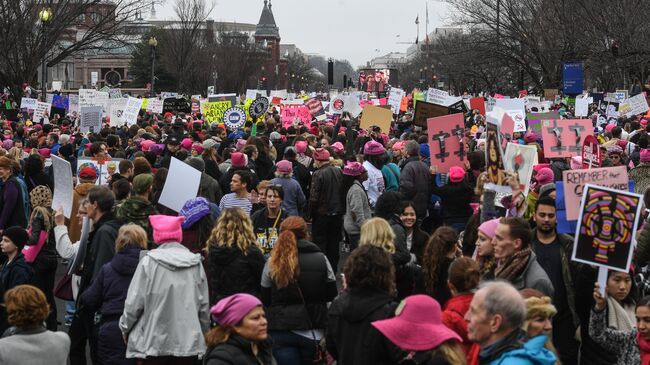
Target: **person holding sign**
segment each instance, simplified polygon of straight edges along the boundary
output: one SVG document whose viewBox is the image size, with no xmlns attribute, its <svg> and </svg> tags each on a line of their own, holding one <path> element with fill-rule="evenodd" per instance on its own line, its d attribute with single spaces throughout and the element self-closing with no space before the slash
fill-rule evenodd
<svg viewBox="0 0 650 365">
<path fill-rule="evenodd" d="M 600 355 L 608 355 L 608 352 L 613 354 L 617 357 L 617 362 L 610 362 L 610 364 L 622 365 L 633 364 L 646 364 L 650 363 L 650 296 L 643 297 L 635 307 L 636 325 L 634 329 L 634 322 L 630 329 L 621 329 L 608 326 L 608 312 L 604 309 L 607 309 L 609 300 L 608 295 L 602 296 L 600 292 L 600 286 L 596 282 L 593 294 L 595 305 L 591 312 L 589 324 L 589 334 L 599 345 L 603 346 L 604 350 Z"/>
</svg>

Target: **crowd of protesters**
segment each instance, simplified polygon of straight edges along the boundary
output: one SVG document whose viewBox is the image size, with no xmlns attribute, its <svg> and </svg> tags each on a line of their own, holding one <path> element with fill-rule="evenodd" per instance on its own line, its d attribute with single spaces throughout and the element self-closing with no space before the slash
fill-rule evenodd
<svg viewBox="0 0 650 365">
<path fill-rule="evenodd" d="M 532 132 L 516 133 L 512 142 L 537 146 L 540 156 L 526 197 L 515 172 L 501 171 L 513 195 L 496 201 L 494 192 L 486 189 L 485 118 L 477 109 L 465 114 L 468 162 L 440 174 L 430 153 L 426 130 L 414 124 L 412 108 L 396 116 L 390 130 L 359 128 L 359 120 L 346 113 L 306 125 L 296 122 L 285 128 L 276 109 L 270 109 L 252 130 L 250 122 L 238 130 L 228 130 L 220 121 L 206 122 L 200 113 L 167 112 L 161 115 L 142 111 L 135 125 L 103 128 L 95 133 L 80 133 L 77 116 L 56 116 L 37 121 L 22 112 L 15 121 L 0 121 L 3 135 L 0 151 L 0 225 L 2 254 L 0 276 L 0 363 L 17 364 L 92 364 L 343 364 L 650 364 L 650 297 L 645 296 L 650 257 L 650 227 L 646 210 L 640 222 L 631 272 L 609 271 L 604 291 L 596 284 L 598 268 L 571 260 L 573 237 L 558 233 L 555 182 L 562 180 L 562 171 L 583 168 L 579 157 L 545 160 L 540 140 Z M 594 130 L 603 153 L 603 166 L 625 166 L 646 207 L 650 207 L 650 153 L 647 121 L 638 115 Z M 176 212 L 159 201 L 168 176 L 172 159 L 182 160 L 202 173 L 197 195 Z M 51 207 L 55 186 L 51 155 L 70 161 L 74 180 L 71 215 L 66 219 L 62 207 Z M 116 169 L 103 182 L 92 165 L 77 169 L 85 159 L 115 160 Z M 572 115 L 571 106 L 553 105 L 564 117 Z M 63 301 L 66 315 L 57 314 L 57 301 Z"/>
</svg>

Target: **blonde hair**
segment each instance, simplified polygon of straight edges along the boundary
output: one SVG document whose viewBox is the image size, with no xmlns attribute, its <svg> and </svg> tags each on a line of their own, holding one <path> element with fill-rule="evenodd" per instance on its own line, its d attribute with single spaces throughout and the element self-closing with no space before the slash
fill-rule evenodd
<svg viewBox="0 0 650 365">
<path fill-rule="evenodd" d="M 371 218 L 362 225 L 359 243 L 359 246 L 364 245 L 372 245 L 383 249 L 392 254 L 396 251 L 394 243 L 395 235 L 391 227 L 385 219 L 381 218 Z"/>
<path fill-rule="evenodd" d="M 464 352 L 460 345 L 460 343 L 455 340 L 447 340 L 441 344 L 436 348 L 432 351 L 432 355 L 437 356 L 443 357 L 448 363 L 456 365 L 466 365 L 467 363 L 466 357 Z"/>
<path fill-rule="evenodd" d="M 7 156 L 12 159 L 18 162 L 22 159 L 22 150 L 16 147 L 11 147 L 7 153 Z"/>
<path fill-rule="evenodd" d="M 231 248 L 235 245 L 246 255 L 249 247 L 257 245 L 253 229 L 252 223 L 248 214 L 242 208 L 227 208 L 222 211 L 214 229 L 212 231 L 208 240 L 208 245 L 223 246 Z"/>
<path fill-rule="evenodd" d="M 120 227 L 116 241 L 115 251 L 118 252 L 122 250 L 125 246 L 130 245 L 136 246 L 146 250 L 147 246 L 147 234 L 145 230 L 140 226 L 132 223 L 129 223 Z"/>
</svg>

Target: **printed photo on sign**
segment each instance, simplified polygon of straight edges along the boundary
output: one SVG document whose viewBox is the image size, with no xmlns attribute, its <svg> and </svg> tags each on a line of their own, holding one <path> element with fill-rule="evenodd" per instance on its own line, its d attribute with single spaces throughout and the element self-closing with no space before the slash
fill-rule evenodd
<svg viewBox="0 0 650 365">
<path fill-rule="evenodd" d="M 515 143 L 508 143 L 505 151 L 504 160 L 503 160 L 505 169 L 517 173 L 519 178 L 520 188 L 524 193 L 524 195 L 527 195 L 529 191 L 533 168 L 534 165 L 538 164 L 538 156 L 536 146 L 528 146 Z"/>
<path fill-rule="evenodd" d="M 584 189 L 574 244 L 572 260 L 628 273 L 634 248 L 633 239 L 636 234 L 636 229 L 641 212 L 641 195 L 587 184 Z"/>
<path fill-rule="evenodd" d="M 489 184 L 491 189 L 500 192 L 505 192 L 511 190 L 507 184 L 503 161 L 503 154 L 498 136 L 499 134 L 497 125 L 492 123 L 486 123 L 486 145 L 485 149 L 486 159 L 486 171 Z"/>
</svg>

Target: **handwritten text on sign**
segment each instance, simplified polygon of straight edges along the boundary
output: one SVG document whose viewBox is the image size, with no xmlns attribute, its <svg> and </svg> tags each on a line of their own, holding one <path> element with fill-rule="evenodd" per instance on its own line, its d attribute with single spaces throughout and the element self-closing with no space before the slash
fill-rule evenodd
<svg viewBox="0 0 650 365">
<path fill-rule="evenodd" d="M 281 107 L 281 118 L 283 127 L 286 128 L 290 127 L 293 123 L 295 119 L 299 119 L 299 121 L 308 124 L 311 122 L 311 116 L 310 111 L 308 107 L 303 105 L 286 105 L 282 104 Z"/>
<path fill-rule="evenodd" d="M 203 104 L 203 109 L 202 111 L 207 121 L 210 122 L 216 121 L 221 122 L 225 111 L 231 107 L 231 101 L 222 101 L 208 102 Z"/>
<path fill-rule="evenodd" d="M 567 211 L 567 220 L 576 220 L 579 216 L 580 204 L 584 186 L 586 183 L 611 188 L 617 190 L 628 191 L 628 174 L 625 166 L 612 167 L 598 168 L 575 170 L 568 170 L 563 172 L 564 191 Z"/>
</svg>

